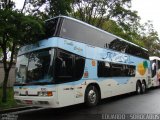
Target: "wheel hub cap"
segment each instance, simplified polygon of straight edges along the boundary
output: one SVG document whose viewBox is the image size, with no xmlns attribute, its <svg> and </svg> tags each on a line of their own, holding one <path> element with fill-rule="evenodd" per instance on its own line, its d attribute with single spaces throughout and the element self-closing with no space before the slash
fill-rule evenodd
<svg viewBox="0 0 160 120">
<path fill-rule="evenodd" d="M 96 101 L 96 94 L 94 90 L 90 90 L 88 96 L 90 102 L 93 103 Z"/>
</svg>

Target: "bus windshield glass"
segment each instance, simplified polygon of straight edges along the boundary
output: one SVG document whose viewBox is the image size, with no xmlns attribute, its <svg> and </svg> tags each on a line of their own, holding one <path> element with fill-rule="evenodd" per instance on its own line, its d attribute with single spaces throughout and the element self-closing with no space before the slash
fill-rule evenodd
<svg viewBox="0 0 160 120">
<path fill-rule="evenodd" d="M 52 72 L 52 66 L 54 53 L 54 49 L 43 49 L 45 50 L 41 50 L 37 51 L 22 55 L 17 58 L 16 73 L 16 83 L 25 83 L 23 84 L 32 83 L 37 83 L 42 82 L 40 83 L 47 82 L 51 82 L 53 80 L 51 72 Z"/>
</svg>

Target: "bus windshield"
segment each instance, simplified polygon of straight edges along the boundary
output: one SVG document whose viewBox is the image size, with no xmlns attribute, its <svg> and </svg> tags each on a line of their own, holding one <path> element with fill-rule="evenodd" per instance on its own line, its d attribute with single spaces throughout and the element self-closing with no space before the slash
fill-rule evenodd
<svg viewBox="0 0 160 120">
<path fill-rule="evenodd" d="M 33 52 L 22 55 L 17 58 L 16 71 L 16 83 L 22 84 L 21 83 L 25 84 L 30 83 L 37 83 L 42 82 L 40 83 L 47 82 L 51 82 L 53 79 L 51 72 L 53 67 L 52 66 L 54 53 L 54 49 L 42 49 L 44 50 L 40 50 Z"/>
</svg>

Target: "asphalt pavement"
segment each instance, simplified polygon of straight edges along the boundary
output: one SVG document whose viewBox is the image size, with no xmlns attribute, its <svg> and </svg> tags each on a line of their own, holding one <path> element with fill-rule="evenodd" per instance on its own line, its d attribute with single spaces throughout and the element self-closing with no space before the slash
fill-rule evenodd
<svg viewBox="0 0 160 120">
<path fill-rule="evenodd" d="M 134 93 L 130 94 L 123 95 L 105 99 L 102 100 L 99 105 L 96 106 L 91 108 L 87 108 L 84 104 L 75 105 L 63 108 L 53 109 L 46 109 L 31 111 L 24 112 L 12 115 L 11 118 L 16 118 L 16 120 L 100 120 L 107 119 L 105 120 L 113 119 L 111 120 L 127 119 L 131 120 L 132 119 L 147 119 L 151 118 L 156 119 L 160 119 L 160 88 L 155 88 L 157 89 L 152 89 L 147 91 L 147 93 L 140 95 L 135 95 Z M 151 115 L 149 116 L 145 117 L 147 116 L 145 115 Z"/>
</svg>

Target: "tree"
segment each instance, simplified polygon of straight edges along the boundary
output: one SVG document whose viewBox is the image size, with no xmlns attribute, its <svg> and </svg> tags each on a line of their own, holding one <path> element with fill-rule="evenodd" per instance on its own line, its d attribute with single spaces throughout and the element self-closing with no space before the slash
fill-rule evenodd
<svg viewBox="0 0 160 120">
<path fill-rule="evenodd" d="M 128 37 L 125 33 L 123 29 L 113 20 L 107 20 L 109 21 L 105 21 L 102 27 L 102 29 L 113 34 L 123 38 L 126 39 L 128 39 Z"/>
<path fill-rule="evenodd" d="M 143 41 L 140 41 L 139 38 L 141 38 L 140 31 L 139 33 L 140 22 L 140 18 L 138 15 L 137 11 L 133 11 L 129 8 L 131 8 L 131 0 L 74 0 L 72 7 L 73 10 L 71 14 L 72 16 L 95 26 L 101 28 L 105 30 L 121 37 L 129 41 L 139 45 L 141 46 L 145 46 L 144 45 Z"/>
<path fill-rule="evenodd" d="M 159 56 L 160 56 L 160 42 L 157 31 L 156 32 L 151 21 L 148 21 L 144 24 L 140 24 L 140 21 L 138 20 L 133 23 L 129 24 L 125 24 L 123 27 L 126 34 L 129 38 L 128 40 L 138 45 L 147 49 L 149 53 L 150 56 L 154 55 Z"/>
<path fill-rule="evenodd" d="M 72 16 L 73 16 L 79 19 L 88 23 L 96 26 L 102 28 L 104 21 L 107 21 L 114 18 L 115 19 L 120 22 L 122 22 L 122 19 L 128 21 L 134 19 L 134 20 L 138 17 L 135 11 L 131 11 L 129 8 L 131 7 L 131 0 L 74 0 L 73 4 L 72 5 L 73 13 L 72 11 Z"/>
<path fill-rule="evenodd" d="M 2 56 L 2 51 L 0 47 L 0 61 Z"/>
<path fill-rule="evenodd" d="M 62 15 L 68 15 L 71 11 L 72 10 L 70 5 L 71 5 L 72 0 L 43 0 L 31 1 L 27 2 L 27 0 L 25 0 L 24 3 L 23 7 L 21 11 L 29 14 L 33 16 L 37 16 L 43 19 L 51 18 L 55 16 Z"/>
<path fill-rule="evenodd" d="M 7 95 L 6 91 L 9 73 L 12 65 L 14 56 L 15 56 L 17 47 L 18 47 L 21 45 L 27 44 L 31 42 L 35 41 L 38 39 L 37 36 L 39 34 L 43 34 L 43 25 L 42 21 L 34 17 L 30 16 L 26 16 L 23 14 L 16 11 L 13 11 L 11 7 L 6 7 L 11 3 L 6 3 L 6 6 L 2 9 L 0 9 L 0 47 L 2 51 L 3 63 L 4 67 L 4 71 L 5 73 L 2 88 L 3 86 L 3 91 L 2 102 L 6 102 L 7 100 Z M 8 48 L 11 52 L 11 57 L 9 61 L 7 61 L 7 50 Z"/>
<path fill-rule="evenodd" d="M 143 26 L 142 24 L 141 30 L 142 28 L 141 32 L 142 30 L 141 35 L 141 39 L 144 43 L 146 49 L 148 49 L 150 57 L 151 56 L 155 55 L 156 56 L 160 56 L 160 42 L 157 31 L 155 31 L 153 25 L 151 21 L 147 21 Z"/>
</svg>

